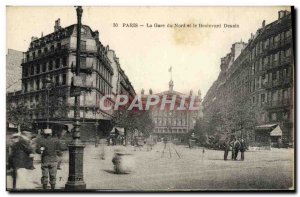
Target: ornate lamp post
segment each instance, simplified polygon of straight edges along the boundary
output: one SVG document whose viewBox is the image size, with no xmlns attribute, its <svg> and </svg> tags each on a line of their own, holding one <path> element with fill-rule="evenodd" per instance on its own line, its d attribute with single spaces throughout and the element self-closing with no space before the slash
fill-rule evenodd
<svg viewBox="0 0 300 197">
<path fill-rule="evenodd" d="M 73 139 L 69 146 L 69 174 L 68 181 L 65 186 L 66 191 L 67 190 L 84 190 L 86 189 L 86 185 L 83 179 L 83 160 L 84 144 L 81 142 L 80 137 L 80 122 L 79 124 L 80 116 L 80 93 L 77 95 L 75 95 L 74 124 Z M 76 9 L 77 15 L 77 40 L 76 63 L 76 76 L 80 76 L 80 52 L 81 30 L 81 19 L 83 11 L 82 7 L 78 6 Z"/>
</svg>

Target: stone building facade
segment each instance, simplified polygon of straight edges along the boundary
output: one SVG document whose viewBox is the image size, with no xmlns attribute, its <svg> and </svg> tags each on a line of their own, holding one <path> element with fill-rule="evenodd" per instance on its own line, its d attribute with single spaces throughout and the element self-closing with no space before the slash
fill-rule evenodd
<svg viewBox="0 0 300 197">
<path fill-rule="evenodd" d="M 22 70 L 21 65 L 23 57 L 23 53 L 24 52 L 11 49 L 8 49 L 8 52 L 6 56 L 6 91 L 9 92 L 13 92 L 21 90 L 21 80 Z"/>
<path fill-rule="evenodd" d="M 256 33 L 249 39 L 248 43 L 241 42 L 233 44 L 231 52 L 223 58 L 221 58 L 221 71 L 217 79 L 212 85 L 204 98 L 203 105 L 204 117 L 208 115 L 217 103 L 221 103 L 226 104 L 230 98 L 244 98 L 244 105 L 255 109 L 256 126 L 249 131 L 245 131 L 243 127 L 238 125 L 230 131 L 232 132 L 241 131 L 243 137 L 248 139 L 249 144 L 256 146 L 276 142 L 284 144 L 288 144 L 293 142 L 294 124 L 294 68 L 292 20 L 292 14 L 287 11 L 280 11 L 278 14 L 278 20 L 266 25 L 264 20 L 262 23 L 262 27 L 258 29 Z M 280 126 L 282 133 L 277 133 L 276 136 L 272 136 L 272 130 L 276 125 Z"/>
<path fill-rule="evenodd" d="M 72 97 L 72 85 L 75 74 L 76 62 L 76 51 L 77 35 L 76 24 L 61 28 L 59 18 L 55 23 L 54 32 L 40 38 L 32 37 L 31 43 L 22 60 L 22 89 L 17 98 L 12 95 L 8 95 L 10 101 L 20 104 L 23 104 L 29 107 L 31 112 L 29 115 L 34 122 L 40 126 L 44 127 L 47 122 L 55 124 L 64 124 L 71 125 L 74 117 L 74 97 Z M 100 100 L 103 96 L 115 94 L 118 92 L 113 92 L 115 86 L 117 86 L 117 82 L 112 80 L 116 76 L 122 76 L 127 79 L 122 82 L 130 87 L 129 94 L 135 94 L 132 86 L 127 77 L 118 65 L 117 69 L 114 68 L 115 61 L 111 59 L 109 49 L 102 44 L 99 38 L 99 31 L 93 31 L 88 25 L 82 25 L 81 34 L 80 74 L 82 78 L 81 86 L 83 90 L 80 97 L 80 118 L 83 125 L 90 123 L 90 128 L 85 131 L 96 130 L 92 125 L 97 121 L 100 130 L 111 130 L 111 120 L 113 116 L 113 110 L 102 110 L 100 107 Z M 115 101 L 109 97 L 103 101 L 105 106 L 113 106 Z M 92 133 L 90 136 L 95 137 Z"/>
</svg>

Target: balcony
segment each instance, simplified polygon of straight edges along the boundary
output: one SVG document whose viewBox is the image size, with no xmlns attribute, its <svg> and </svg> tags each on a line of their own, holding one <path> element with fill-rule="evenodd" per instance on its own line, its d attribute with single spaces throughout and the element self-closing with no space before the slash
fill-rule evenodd
<svg viewBox="0 0 300 197">
<path fill-rule="evenodd" d="M 278 48 L 279 44 L 278 42 L 274 42 L 271 46 L 270 44 L 270 50 L 276 50 Z"/>
<path fill-rule="evenodd" d="M 280 45 L 282 47 L 290 44 L 291 46 L 292 42 L 292 36 L 288 36 L 290 37 L 287 37 L 283 40 L 281 40 Z"/>
<path fill-rule="evenodd" d="M 292 104 L 291 103 L 290 99 L 282 99 L 284 100 L 279 100 L 271 101 L 264 103 L 264 105 L 263 106 L 268 109 L 277 108 L 288 107 Z"/>
<path fill-rule="evenodd" d="M 279 78 L 279 79 L 272 81 L 267 82 L 262 84 L 262 87 L 266 89 L 270 89 L 274 88 L 278 86 L 290 85 L 291 83 L 291 79 L 287 78 L 285 79 Z"/>
<path fill-rule="evenodd" d="M 281 59 L 280 63 L 281 65 L 285 65 L 290 63 L 290 57 L 285 57 Z"/>
</svg>

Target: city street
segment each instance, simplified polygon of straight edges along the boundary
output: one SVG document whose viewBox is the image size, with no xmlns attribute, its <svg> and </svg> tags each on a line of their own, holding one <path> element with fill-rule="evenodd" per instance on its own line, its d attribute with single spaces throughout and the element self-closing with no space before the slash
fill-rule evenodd
<svg viewBox="0 0 300 197">
<path fill-rule="evenodd" d="M 288 189 L 293 187 L 293 149 L 278 149 L 254 151 L 249 151 L 245 153 L 245 161 L 223 161 L 223 151 L 209 150 L 200 148 L 190 149 L 186 146 L 176 146 L 172 144 L 168 144 L 165 150 L 163 143 L 158 143 L 151 151 L 147 151 L 146 145 L 140 150 L 130 146 L 125 147 L 117 146 L 105 146 L 106 151 L 105 160 L 100 159 L 101 150 L 100 146 L 96 148 L 91 145 L 87 145 L 85 149 L 84 162 L 84 179 L 88 189 L 115 190 L 145 190 L 149 191 L 154 190 L 215 190 L 240 189 L 244 190 L 253 189 Z M 131 174 L 123 174 L 119 175 L 113 173 L 112 157 L 115 149 L 123 149 L 133 157 L 135 169 Z M 36 170 L 19 170 L 19 177 L 17 185 L 18 189 L 43 189 L 40 183 L 41 173 L 40 165 L 38 161 L 35 162 Z M 57 178 L 57 189 L 63 189 L 68 177 L 68 153 L 65 152 L 62 166 L 62 170 L 58 171 Z M 7 178 L 7 188 L 11 188 L 12 180 L 9 175 Z M 228 158 L 232 157 L 230 152 Z M 40 157 L 37 154 L 36 159 Z"/>
</svg>

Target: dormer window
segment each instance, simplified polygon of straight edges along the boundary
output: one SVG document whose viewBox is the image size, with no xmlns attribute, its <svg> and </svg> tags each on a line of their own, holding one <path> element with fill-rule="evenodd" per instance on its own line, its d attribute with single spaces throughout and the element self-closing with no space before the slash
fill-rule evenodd
<svg viewBox="0 0 300 197">
<path fill-rule="evenodd" d="M 82 27 L 81 30 L 81 34 L 87 34 L 87 30 L 86 29 Z"/>
</svg>

